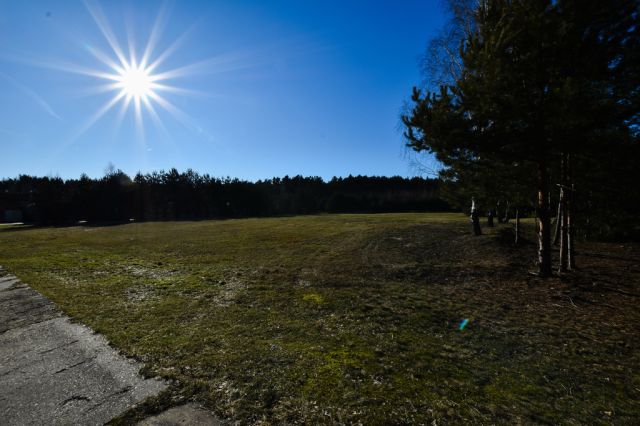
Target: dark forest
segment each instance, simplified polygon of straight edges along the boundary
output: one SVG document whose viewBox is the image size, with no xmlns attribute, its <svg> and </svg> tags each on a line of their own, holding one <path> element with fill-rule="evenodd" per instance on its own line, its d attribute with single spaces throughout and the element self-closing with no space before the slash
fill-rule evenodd
<svg viewBox="0 0 640 426">
<path fill-rule="evenodd" d="M 327 213 L 368 213 L 422 211 L 448 211 L 451 206 L 439 196 L 439 180 L 420 178 L 351 176 L 344 178 L 334 178 L 327 182 L 318 177 L 287 176 L 253 182 L 229 178 L 216 178 L 189 170 L 182 173 L 172 169 L 148 174 L 138 174 L 132 179 L 120 170 L 107 172 L 103 178 L 92 179 L 85 175 L 78 179 L 63 180 L 57 177 L 35 177 L 23 175 L 17 178 L 0 181 L 0 213 L 5 221 L 21 221 L 43 225 L 66 225 L 84 221 L 95 223 L 159 220 L 189 220 L 219 218 L 257 217 L 284 215 Z"/>
</svg>

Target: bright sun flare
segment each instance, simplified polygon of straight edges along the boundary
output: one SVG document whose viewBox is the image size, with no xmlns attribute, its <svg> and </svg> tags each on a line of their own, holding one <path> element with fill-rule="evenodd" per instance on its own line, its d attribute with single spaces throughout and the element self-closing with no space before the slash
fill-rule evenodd
<svg viewBox="0 0 640 426">
<path fill-rule="evenodd" d="M 129 66 L 121 71 L 118 76 L 118 80 L 117 87 L 121 89 L 121 93 L 129 97 L 132 97 L 137 99 L 149 97 L 149 96 L 153 95 L 153 88 L 152 77 L 149 72 L 149 71 L 141 67 L 133 67 Z"/>
<path fill-rule="evenodd" d="M 109 92 L 115 92 L 112 97 L 87 120 L 76 133 L 74 139 L 78 137 L 117 105 L 122 105 L 115 121 L 118 128 L 125 114 L 132 106 L 136 127 L 139 132 L 140 140 L 144 140 L 143 114 L 147 116 L 162 130 L 166 133 L 166 129 L 156 107 L 163 110 L 188 128 L 203 133 L 202 128 L 187 114 L 165 97 L 169 93 L 186 95 L 199 93 L 191 90 L 180 88 L 166 82 L 205 71 L 210 72 L 215 71 L 217 67 L 225 71 L 243 67 L 234 56 L 220 56 L 166 70 L 159 71 L 163 63 L 181 47 L 189 31 L 185 32 L 161 52 L 156 49 L 168 16 L 166 7 L 161 8 L 152 27 L 146 44 L 143 49 L 136 51 L 134 38 L 128 35 L 128 52 L 124 50 L 97 1 L 85 0 L 85 5 L 112 50 L 113 55 L 104 52 L 97 47 L 86 44 L 87 51 L 109 68 L 105 71 L 65 64 L 53 66 L 57 69 L 98 78 L 109 82 L 96 87 L 92 93 L 99 94 Z"/>
<path fill-rule="evenodd" d="M 97 86 L 94 93 L 116 92 L 99 110 L 95 112 L 77 132 L 74 139 L 87 130 L 102 117 L 120 103 L 121 107 L 116 119 L 116 126 L 119 127 L 125 113 L 132 107 L 136 126 L 140 140 L 144 140 L 144 132 L 143 115 L 150 117 L 157 127 L 166 132 L 163 122 L 157 111 L 156 106 L 161 108 L 189 128 L 199 128 L 190 116 L 164 97 L 166 93 L 174 93 L 187 94 L 191 91 L 170 85 L 165 81 L 183 77 L 199 67 L 198 63 L 162 71 L 157 70 L 181 45 L 187 33 L 183 34 L 164 50 L 154 55 L 154 50 L 161 36 L 161 31 L 167 18 L 166 8 L 161 9 L 150 32 L 148 40 L 144 48 L 136 52 L 134 38 L 128 37 L 128 53 L 123 49 L 99 4 L 91 0 L 87 0 L 85 5 L 111 48 L 114 56 L 104 52 L 97 47 L 86 44 L 87 50 L 98 60 L 110 68 L 105 71 L 73 66 L 64 66 L 60 69 L 106 80 L 109 83 Z"/>
</svg>

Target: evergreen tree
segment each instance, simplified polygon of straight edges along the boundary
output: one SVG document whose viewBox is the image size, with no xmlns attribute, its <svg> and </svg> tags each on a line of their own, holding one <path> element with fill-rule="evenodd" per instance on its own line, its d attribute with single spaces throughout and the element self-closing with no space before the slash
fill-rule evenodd
<svg viewBox="0 0 640 426">
<path fill-rule="evenodd" d="M 480 2 L 475 13 L 475 24 L 463 40 L 461 47 L 462 71 L 453 84 L 440 87 L 439 92 L 422 94 L 415 88 L 413 95 L 414 109 L 404 118 L 408 145 L 417 150 L 426 150 L 435 154 L 455 179 L 475 174 L 475 180 L 495 180 L 504 171 L 514 183 L 524 178 L 518 185 L 506 184 L 517 191 L 535 187 L 538 222 L 538 254 L 539 276 L 551 275 L 550 207 L 549 203 L 551 183 L 561 161 L 599 156 L 609 140 L 631 139 L 638 124 L 638 1 L 620 0 L 604 3 L 597 1 L 556 1 L 496 0 Z M 559 185 L 568 186 L 567 172 Z M 469 182 L 462 181 L 461 186 L 473 187 Z"/>
</svg>

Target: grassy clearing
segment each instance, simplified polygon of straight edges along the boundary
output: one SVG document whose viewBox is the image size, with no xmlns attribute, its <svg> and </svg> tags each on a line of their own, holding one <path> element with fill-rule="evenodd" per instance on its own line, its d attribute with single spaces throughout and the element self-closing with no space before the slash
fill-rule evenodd
<svg viewBox="0 0 640 426">
<path fill-rule="evenodd" d="M 640 320 L 640 251 L 636 245 L 590 245 L 582 248 L 579 272 L 543 281 L 527 274 L 535 246 L 512 247 L 503 237 L 506 226 L 476 239 L 470 235 L 467 219 L 459 214 L 391 214 L 387 215 L 337 215 L 219 221 L 132 224 L 120 226 L 40 229 L 0 228 L 0 263 L 60 305 L 67 313 L 104 334 L 118 349 L 147 363 L 146 373 L 174 380 L 173 395 L 162 395 L 165 406 L 185 397 L 199 400 L 218 414 L 246 423 L 348 423 L 383 424 L 447 422 L 501 423 L 632 424 L 640 415 L 640 345 L 637 325 Z M 463 318 L 471 320 L 463 331 L 457 327 Z"/>
</svg>

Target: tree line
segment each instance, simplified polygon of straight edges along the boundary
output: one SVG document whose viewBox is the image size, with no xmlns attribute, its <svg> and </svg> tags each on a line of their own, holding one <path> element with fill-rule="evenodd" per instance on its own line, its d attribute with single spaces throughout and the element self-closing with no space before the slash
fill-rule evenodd
<svg viewBox="0 0 640 426">
<path fill-rule="evenodd" d="M 345 178 L 336 177 L 326 182 L 318 177 L 287 176 L 253 182 L 229 178 L 216 178 L 190 170 L 183 172 L 173 170 L 139 174 L 131 178 L 120 170 L 109 170 L 104 177 L 93 179 L 85 175 L 77 179 L 64 180 L 57 177 L 37 177 L 25 175 L 0 181 L 0 214 L 7 211 L 18 212 L 24 221 L 45 225 L 75 224 L 79 221 L 102 222 L 197 219 L 251 217 L 324 213 L 365 213 L 451 210 L 449 204 L 439 196 L 439 180 L 422 178 L 350 176 Z"/>
<path fill-rule="evenodd" d="M 449 0 L 450 22 L 430 43 L 425 58 L 425 85 L 413 89 L 411 109 L 402 116 L 407 144 L 412 149 L 433 154 L 444 166 L 440 176 L 460 205 L 472 205 L 484 211 L 494 212 L 504 206 L 534 210 L 537 219 L 538 273 L 542 277 L 552 274 L 551 254 L 553 238 L 552 217 L 556 216 L 560 250 L 559 271 L 567 271 L 575 265 L 575 234 L 605 233 L 612 229 L 637 232 L 640 201 L 638 160 L 640 152 L 640 1 L 631 0 Z"/>
</svg>

